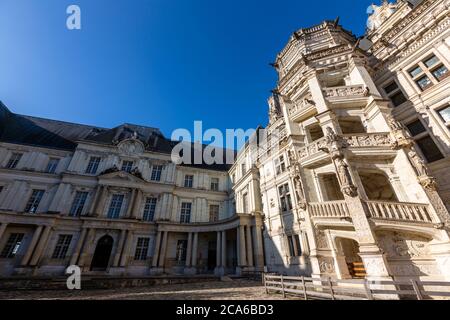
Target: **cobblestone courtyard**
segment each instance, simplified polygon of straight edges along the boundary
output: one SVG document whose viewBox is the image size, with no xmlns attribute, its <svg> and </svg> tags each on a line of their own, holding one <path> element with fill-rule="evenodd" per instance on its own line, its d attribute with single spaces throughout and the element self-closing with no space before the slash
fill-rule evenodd
<svg viewBox="0 0 450 320">
<path fill-rule="evenodd" d="M 282 300 L 282 295 L 266 295 L 264 289 L 259 282 L 244 280 L 236 280 L 231 282 L 209 282 L 190 284 L 164 285 L 148 287 L 112 289 L 108 290 L 54 291 L 28 291 L 0 292 L 0 299 L 53 300 Z"/>
</svg>

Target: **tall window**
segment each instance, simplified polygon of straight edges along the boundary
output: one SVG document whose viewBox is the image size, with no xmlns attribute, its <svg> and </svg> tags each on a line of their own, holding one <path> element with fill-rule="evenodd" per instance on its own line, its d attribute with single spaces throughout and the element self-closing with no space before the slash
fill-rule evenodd
<svg viewBox="0 0 450 320">
<path fill-rule="evenodd" d="M 219 219 L 219 213 L 220 209 L 219 205 L 210 205 L 209 210 L 210 208 L 210 222 L 217 222 Z"/>
<path fill-rule="evenodd" d="M 143 218 L 144 221 L 152 221 L 154 220 L 155 210 L 156 212 L 157 199 L 155 198 L 147 198 L 146 201 L 144 209 Z"/>
<path fill-rule="evenodd" d="M 190 223 L 191 219 L 191 214 L 192 204 L 183 202 L 181 207 L 180 222 L 181 223 Z"/>
<path fill-rule="evenodd" d="M 243 202 L 243 213 L 249 213 L 248 197 L 248 193 L 244 193 L 243 196 L 242 200 Z"/>
<path fill-rule="evenodd" d="M 448 68 L 433 54 L 426 59 L 420 62 L 415 66 L 409 70 L 409 74 L 419 87 L 423 91 L 438 83 L 449 76 Z"/>
<path fill-rule="evenodd" d="M 444 158 L 444 157 L 425 127 L 419 119 L 407 125 L 407 127 L 421 151 L 423 155 L 429 163 L 437 161 Z"/>
<path fill-rule="evenodd" d="M 184 183 L 184 187 L 189 188 L 193 188 L 193 182 L 194 176 L 192 175 L 186 175 L 185 178 Z"/>
<path fill-rule="evenodd" d="M 441 108 L 441 109 L 437 111 L 439 115 L 444 122 L 447 126 L 448 127 L 450 127 L 450 106 L 445 106 L 447 107 Z"/>
<path fill-rule="evenodd" d="M 121 170 L 125 172 L 126 172 L 130 173 L 132 171 L 134 163 L 133 161 L 123 161 Z"/>
<path fill-rule="evenodd" d="M 293 236 L 288 236 L 289 249 L 291 258 L 292 257 L 297 257 L 302 255 L 302 251 L 301 248 L 299 235 L 291 235 Z"/>
<path fill-rule="evenodd" d="M 276 174 L 278 175 L 285 172 L 286 170 L 286 165 L 285 160 L 283 155 L 276 159 L 275 160 Z"/>
<path fill-rule="evenodd" d="M 6 166 L 6 168 L 11 169 L 15 169 L 17 166 L 22 157 L 22 154 L 18 153 L 13 153 L 8 162 Z"/>
<path fill-rule="evenodd" d="M 187 258 L 187 240 L 178 240 L 177 245 L 177 249 L 176 260 L 178 263 L 185 262 Z"/>
<path fill-rule="evenodd" d="M 289 186 L 289 184 L 284 184 L 278 188 L 279 190 L 279 194 L 281 206 L 282 211 L 284 212 L 292 210 L 293 206 L 292 205 L 291 196 Z"/>
<path fill-rule="evenodd" d="M 81 216 L 82 213 L 88 196 L 88 192 L 76 192 L 76 194 L 73 202 L 71 208 L 70 212 L 70 216 L 74 217 L 78 217 Z"/>
<path fill-rule="evenodd" d="M 100 157 L 91 157 L 88 164 L 86 171 L 86 174 L 92 174 L 92 175 L 96 174 L 100 163 L 101 159 Z"/>
<path fill-rule="evenodd" d="M 139 261 L 143 261 L 147 260 L 148 253 L 150 240 L 149 238 L 138 238 L 135 253 L 134 260 Z"/>
<path fill-rule="evenodd" d="M 25 234 L 19 233 L 14 233 L 9 236 L 9 237 L 7 242 L 1 253 L 0 257 L 3 258 L 7 259 L 11 259 L 15 257 L 19 251 L 23 241 L 24 235 Z"/>
<path fill-rule="evenodd" d="M 402 91 L 399 87 L 397 83 L 397 82 L 394 81 L 388 85 L 384 87 L 384 90 L 395 107 L 399 106 L 400 105 L 407 101 L 407 100 Z"/>
<path fill-rule="evenodd" d="M 25 208 L 25 212 L 28 213 L 36 213 L 40 203 L 42 199 L 45 192 L 44 190 L 33 190 L 30 199 L 29 199 Z"/>
<path fill-rule="evenodd" d="M 219 178 L 211 178 L 211 190 L 214 191 L 219 191 Z"/>
<path fill-rule="evenodd" d="M 56 158 L 50 158 L 50 159 L 47 165 L 46 170 L 47 173 L 53 174 L 55 173 L 60 160 Z"/>
<path fill-rule="evenodd" d="M 154 165 L 152 169 L 151 180 L 152 181 L 160 181 L 161 179 L 161 175 L 163 168 L 163 166 L 161 165 Z"/>
<path fill-rule="evenodd" d="M 244 176 L 246 174 L 247 170 L 246 163 L 242 163 L 241 166 L 242 176 Z"/>
<path fill-rule="evenodd" d="M 72 239 L 72 235 L 59 235 L 57 244 L 56 244 L 52 257 L 52 259 L 64 260 L 65 259 L 71 243 Z"/>
<path fill-rule="evenodd" d="M 113 195 L 108 213 L 108 218 L 111 219 L 116 219 L 120 218 L 120 215 L 124 199 L 124 195 L 115 194 L 117 195 Z"/>
</svg>

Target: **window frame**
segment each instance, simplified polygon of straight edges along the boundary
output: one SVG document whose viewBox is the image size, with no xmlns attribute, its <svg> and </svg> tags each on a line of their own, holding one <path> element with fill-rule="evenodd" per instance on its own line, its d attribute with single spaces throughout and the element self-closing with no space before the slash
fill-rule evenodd
<svg viewBox="0 0 450 320">
<path fill-rule="evenodd" d="M 160 182 L 161 180 L 162 172 L 164 168 L 164 166 L 162 165 L 152 165 L 152 170 L 150 180 L 156 182 Z"/>
<path fill-rule="evenodd" d="M 420 92 L 424 92 L 445 80 L 445 79 L 450 77 L 450 71 L 449 67 L 446 62 L 440 55 L 435 52 L 431 52 L 426 55 L 417 62 L 411 65 L 410 67 L 405 69 L 407 76 L 411 79 L 414 84 L 419 90 Z M 433 73 L 441 67 L 445 67 L 447 70 L 446 75 L 440 78 L 439 78 Z M 424 87 L 420 86 L 418 81 L 426 77 L 429 79 L 430 83 Z M 436 63 L 430 66 L 426 66 L 426 62 L 432 59 L 434 56 L 437 60 Z M 413 71 L 418 69 L 419 68 L 422 70 L 416 74 L 412 74 Z"/>
<path fill-rule="evenodd" d="M 102 158 L 98 156 L 91 156 L 89 159 L 89 161 L 85 171 L 85 174 L 92 175 L 96 175 L 98 171 L 98 169 L 102 160 Z"/>
<path fill-rule="evenodd" d="M 287 168 L 285 156 L 284 155 L 280 155 L 278 158 L 274 159 L 275 171 L 275 172 L 277 176 L 282 174 L 286 172 Z"/>
<path fill-rule="evenodd" d="M 51 157 L 48 162 L 46 168 L 45 173 L 51 174 L 55 174 L 58 167 L 60 163 L 60 158 Z M 52 164 L 52 162 L 56 162 L 56 164 Z"/>
<path fill-rule="evenodd" d="M 19 253 L 24 241 L 25 235 L 24 233 L 20 233 L 14 232 L 16 233 L 10 233 L 8 239 L 5 244 L 0 253 L 0 259 L 14 259 L 18 254 Z"/>
<path fill-rule="evenodd" d="M 142 217 L 143 221 L 150 222 L 154 221 L 156 212 L 157 200 L 157 198 L 155 197 L 147 197 L 145 201 L 143 213 Z"/>
<path fill-rule="evenodd" d="M 445 154 L 434 137 L 434 136 L 427 125 L 423 122 L 421 118 L 415 118 L 407 122 L 406 127 L 412 138 L 417 146 L 418 152 L 420 152 L 422 158 L 429 164 L 445 159 Z M 428 160 L 427 156 L 422 149 L 418 143 L 418 141 L 420 141 L 427 138 L 430 138 L 440 153 L 442 157 L 442 158 L 437 160 L 431 161 Z M 425 130 L 415 135 L 410 130 L 409 126 L 416 122 L 419 122 L 423 127 Z"/>
<path fill-rule="evenodd" d="M 123 194 L 114 194 L 111 196 L 111 200 L 108 208 L 107 217 L 109 219 L 113 219 L 115 220 L 120 219 L 125 199 L 125 195 Z M 117 199 L 119 198 L 120 200 L 120 206 L 116 203 L 118 203 Z"/>
<path fill-rule="evenodd" d="M 283 213 L 290 212 L 294 209 L 293 203 L 292 200 L 291 188 L 288 182 L 285 183 L 280 185 L 277 188 L 280 204 L 280 208 Z"/>
<path fill-rule="evenodd" d="M 220 217 L 220 205 L 215 204 L 211 204 L 209 207 L 209 222 L 218 222 Z"/>
<path fill-rule="evenodd" d="M 388 81 L 384 84 L 382 86 L 383 91 L 394 107 L 395 108 L 397 108 L 403 105 L 407 102 L 409 101 L 406 94 L 405 93 L 396 79 L 390 79 L 392 80 Z M 405 100 L 401 103 L 400 104 L 396 104 L 393 99 L 394 95 L 395 96 L 399 94 L 401 94 Z M 389 92 L 385 89 L 394 84 L 395 83 L 396 87 L 396 88 Z"/>
<path fill-rule="evenodd" d="M 70 248 L 73 239 L 73 235 L 69 234 L 60 234 L 59 236 L 58 234 L 58 239 L 55 245 L 52 256 L 52 260 L 64 260 L 67 258 L 67 254 Z"/>
<path fill-rule="evenodd" d="M 23 212 L 30 214 L 36 214 L 38 211 L 40 205 L 45 194 L 46 190 L 40 189 L 33 189 L 29 197 Z M 34 208 L 34 211 L 31 210 Z"/>
<path fill-rule="evenodd" d="M 220 179 L 216 177 L 212 177 L 210 180 L 210 190 L 215 192 L 219 192 L 220 186 Z"/>
<path fill-rule="evenodd" d="M 150 246 L 150 238 L 148 237 L 138 237 L 136 243 L 134 258 L 134 261 L 147 261 L 148 259 L 149 250 Z"/>
<path fill-rule="evenodd" d="M 190 202 L 182 202 L 180 208 L 180 223 L 183 224 L 187 224 L 191 223 L 192 207 L 192 203 Z"/>
<path fill-rule="evenodd" d="M 10 170 L 16 169 L 24 154 L 19 152 L 15 152 L 13 153 L 12 153 L 5 167 L 7 169 L 12 169 Z"/>
<path fill-rule="evenodd" d="M 87 200 L 89 196 L 89 192 L 83 191 L 76 191 L 75 195 L 72 202 L 71 208 L 69 214 L 70 217 L 79 217 L 83 215 L 85 207 L 86 207 Z M 77 196 L 81 195 L 80 196 L 80 197 Z"/>
<path fill-rule="evenodd" d="M 135 162 L 131 160 L 123 160 L 122 163 L 121 167 L 121 171 L 129 173 L 131 173 L 134 167 Z"/>
<path fill-rule="evenodd" d="M 192 189 L 194 184 L 193 181 L 194 183 L 194 175 L 190 174 L 185 174 L 184 179 L 184 186 L 185 188 L 189 188 Z"/>
</svg>

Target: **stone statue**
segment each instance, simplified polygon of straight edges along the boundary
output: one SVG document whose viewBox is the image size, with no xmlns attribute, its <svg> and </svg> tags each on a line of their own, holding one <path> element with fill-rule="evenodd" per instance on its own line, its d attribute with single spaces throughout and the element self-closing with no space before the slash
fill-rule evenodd
<svg viewBox="0 0 450 320">
<path fill-rule="evenodd" d="M 414 149 L 415 148 L 411 148 L 411 149 L 408 153 L 408 155 L 419 176 L 429 176 L 429 173 L 425 162 L 417 153 Z"/>
<path fill-rule="evenodd" d="M 342 158 L 338 158 L 336 161 L 336 166 L 338 175 L 340 180 L 343 193 L 344 193 L 349 196 L 353 197 L 357 195 L 357 189 L 354 185 L 351 177 L 348 164 Z"/>
</svg>

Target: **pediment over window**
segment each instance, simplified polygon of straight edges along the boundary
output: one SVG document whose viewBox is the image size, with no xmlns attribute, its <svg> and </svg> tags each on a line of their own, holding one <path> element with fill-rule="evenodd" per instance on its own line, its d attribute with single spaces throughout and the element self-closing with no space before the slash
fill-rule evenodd
<svg viewBox="0 0 450 320">
<path fill-rule="evenodd" d="M 105 173 L 100 175 L 99 178 L 103 180 L 115 180 L 135 182 L 139 183 L 146 180 L 143 179 L 143 178 L 136 174 L 132 174 L 127 172 L 121 171 L 117 171 L 115 172 Z"/>
</svg>

